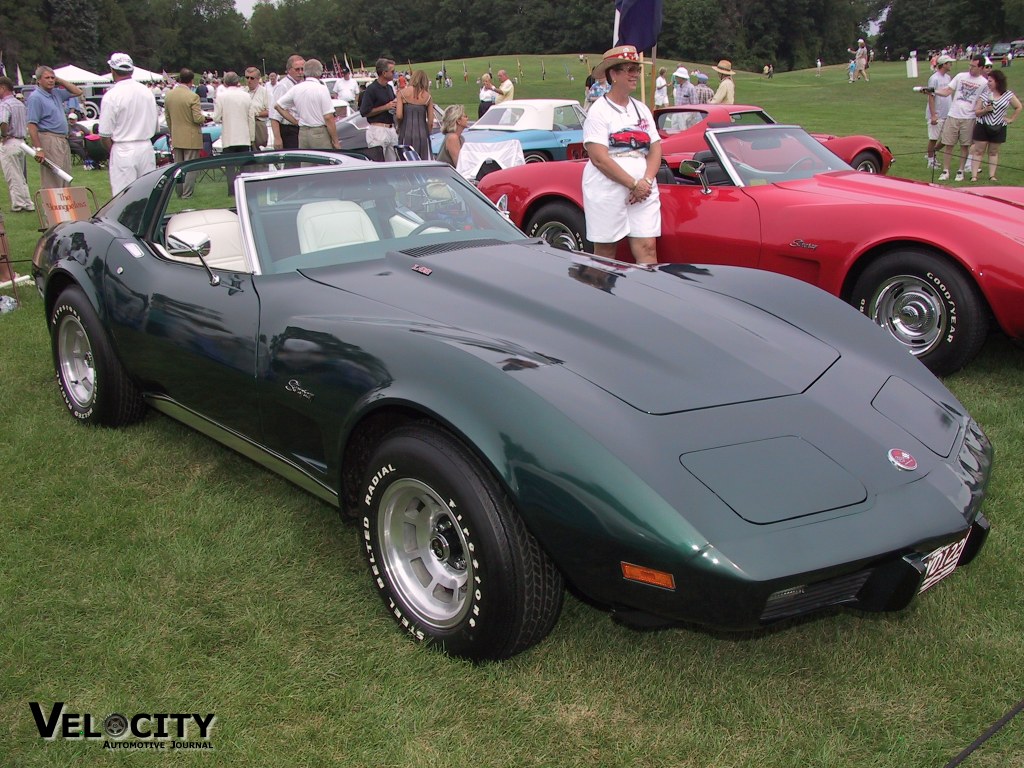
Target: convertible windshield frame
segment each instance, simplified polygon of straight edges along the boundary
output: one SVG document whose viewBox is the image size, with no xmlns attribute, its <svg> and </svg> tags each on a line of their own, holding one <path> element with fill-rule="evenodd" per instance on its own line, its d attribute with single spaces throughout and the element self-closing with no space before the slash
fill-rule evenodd
<svg viewBox="0 0 1024 768">
<path fill-rule="evenodd" d="M 364 163 L 354 166 L 301 168 L 243 175 L 236 180 L 236 197 L 247 256 L 257 275 L 270 275 L 382 260 L 389 251 L 399 251 L 473 240 L 495 240 L 511 242 L 527 239 L 495 205 L 445 163 L 423 161 L 394 163 Z"/>
</svg>

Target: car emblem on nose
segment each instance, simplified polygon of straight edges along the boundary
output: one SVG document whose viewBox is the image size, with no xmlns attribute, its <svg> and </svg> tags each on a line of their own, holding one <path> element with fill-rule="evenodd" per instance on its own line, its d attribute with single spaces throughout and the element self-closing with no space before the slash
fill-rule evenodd
<svg viewBox="0 0 1024 768">
<path fill-rule="evenodd" d="M 888 453 L 888 459 L 897 469 L 905 471 L 912 471 L 918 469 L 918 461 L 908 452 L 901 449 L 893 448 Z"/>
</svg>

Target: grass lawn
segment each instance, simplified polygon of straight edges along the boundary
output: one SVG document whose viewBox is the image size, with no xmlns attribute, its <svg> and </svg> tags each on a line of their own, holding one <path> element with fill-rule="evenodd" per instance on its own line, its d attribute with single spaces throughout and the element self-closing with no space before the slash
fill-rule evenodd
<svg viewBox="0 0 1024 768">
<path fill-rule="evenodd" d="M 687 628 L 640 633 L 614 625 L 606 615 L 570 597 L 559 623 L 545 643 L 505 663 L 475 666 L 414 645 L 392 624 L 366 574 L 354 525 L 342 524 L 332 509 L 220 446 L 155 413 L 128 430 L 85 429 L 72 422 L 58 396 L 40 300 L 23 287 L 25 306 L 0 320 L 0 766 L 153 765 L 167 756 L 110 751 L 99 741 L 39 738 L 29 704 L 67 702 L 67 713 L 92 713 L 95 727 L 110 713 L 215 713 L 211 750 L 181 759 L 225 766 L 743 766 L 762 768 L 943 766 L 1024 697 L 1024 609 L 1024 357 L 1019 348 L 995 336 L 969 369 L 947 379 L 996 445 L 996 467 L 985 508 L 994 530 L 982 556 L 898 615 L 837 612 L 761 634 L 724 636 Z M 926 179 L 924 98 L 912 92 L 902 64 L 874 64 L 871 84 L 847 84 L 844 68 L 776 75 L 772 82 L 751 74 L 738 76 L 738 98 L 815 131 L 873 134 L 897 153 L 896 175 Z M 540 80 L 539 57 L 521 57 L 525 74 L 516 95 L 582 97 L 585 68 L 574 55 L 544 58 L 548 78 Z M 1024 767 L 1024 722 L 1021 715 L 963 763 L 968 768 Z M 32 214 L 7 214 L 5 219 L 14 259 L 29 259 L 38 236 Z M 1003 183 L 1024 184 L 1020 127 L 1013 126 L 1004 156 Z M 457 87 L 437 93 L 438 102 L 476 104 L 476 86 L 461 82 L 461 62 L 447 62 Z M 76 171 L 76 182 L 93 187 L 100 201 L 110 195 L 106 173 Z M 515 59 L 493 57 L 491 67 L 516 70 Z M 0 209 L 10 211 L 6 187 L 0 184 Z M 469 62 L 471 74 L 485 71 L 485 61 Z"/>
</svg>

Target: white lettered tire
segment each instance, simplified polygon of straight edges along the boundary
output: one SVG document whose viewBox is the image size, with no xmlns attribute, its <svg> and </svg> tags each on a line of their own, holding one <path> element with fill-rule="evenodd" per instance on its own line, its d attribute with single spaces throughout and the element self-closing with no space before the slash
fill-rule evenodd
<svg viewBox="0 0 1024 768">
<path fill-rule="evenodd" d="M 62 292 L 55 303 L 50 320 L 51 343 L 56 376 L 62 397 L 71 414 L 83 423 L 117 427 L 137 421 L 144 415 L 145 405 L 136 387 L 126 374 L 111 345 L 103 326 L 86 296 L 78 286 L 70 286 Z"/>
<path fill-rule="evenodd" d="M 457 440 L 439 428 L 415 423 L 395 430 L 382 440 L 372 458 L 359 494 L 363 544 L 373 582 L 399 626 L 417 640 L 437 645 L 452 655 L 478 660 L 506 659 L 538 643 L 550 632 L 562 608 L 563 586 L 561 575 L 523 524 L 502 487 L 478 459 Z"/>
<path fill-rule="evenodd" d="M 857 280 L 849 302 L 881 326 L 938 376 L 945 376 L 962 368 L 977 355 L 984 343 L 988 330 L 987 308 L 973 280 L 949 259 L 922 248 L 905 248 L 882 256 L 869 265 Z"/>
</svg>

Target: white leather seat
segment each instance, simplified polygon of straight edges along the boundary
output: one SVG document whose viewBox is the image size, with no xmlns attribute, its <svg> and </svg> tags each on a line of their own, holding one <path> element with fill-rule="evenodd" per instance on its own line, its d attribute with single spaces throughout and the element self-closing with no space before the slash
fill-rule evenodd
<svg viewBox="0 0 1024 768">
<path fill-rule="evenodd" d="M 298 239 L 301 253 L 308 253 L 338 246 L 378 241 L 379 236 L 371 220 L 364 210 L 356 202 L 339 200 L 329 200 L 305 204 L 300 208 L 297 218 Z"/>
<path fill-rule="evenodd" d="M 179 235 L 191 232 L 201 232 L 209 237 L 211 245 L 210 253 L 205 260 L 211 268 L 242 272 L 249 272 L 242 247 L 240 223 L 237 214 L 227 209 L 208 209 L 182 212 L 172 215 L 166 226 L 166 235 Z M 192 263 L 199 262 L 197 258 L 177 255 L 176 259 Z"/>
</svg>

